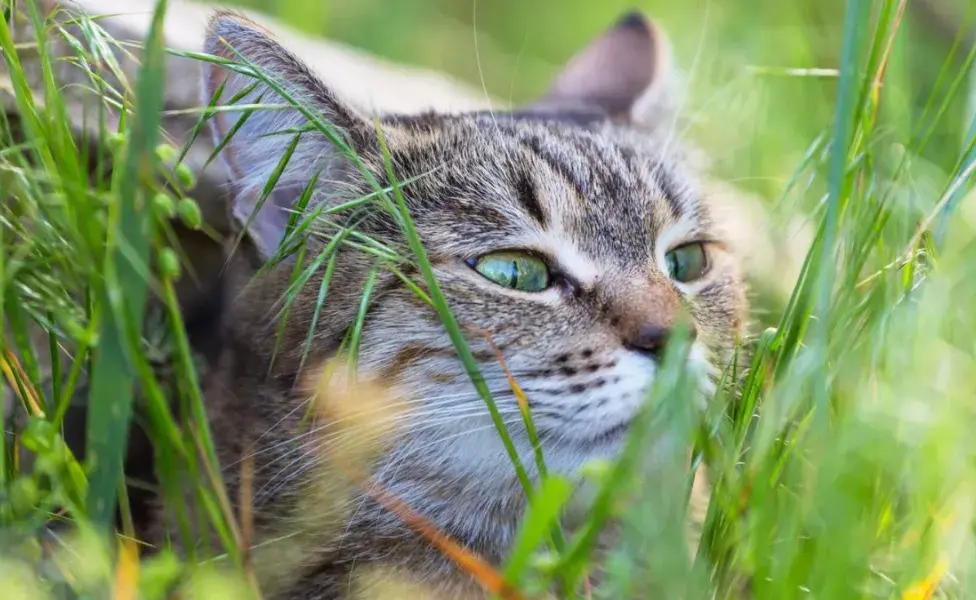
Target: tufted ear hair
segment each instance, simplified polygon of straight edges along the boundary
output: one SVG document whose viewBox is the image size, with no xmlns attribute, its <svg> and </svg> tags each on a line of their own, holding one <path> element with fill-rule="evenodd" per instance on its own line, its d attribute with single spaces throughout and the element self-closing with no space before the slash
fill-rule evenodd
<svg viewBox="0 0 976 600">
<path fill-rule="evenodd" d="M 535 110 L 597 112 L 605 114 L 615 121 L 638 123 L 659 122 L 668 118 L 675 100 L 672 96 L 675 91 L 676 74 L 671 61 L 670 45 L 666 35 L 640 12 L 634 11 L 626 14 L 605 32 L 571 58 L 551 84 L 545 96 L 530 107 Z"/>
<path fill-rule="evenodd" d="M 230 174 L 232 190 L 231 216 L 238 226 L 245 229 L 263 260 L 273 256 L 281 243 L 290 217 L 302 193 L 315 177 L 317 182 L 312 201 L 320 202 L 330 194 L 330 183 L 351 176 L 353 167 L 342 151 L 320 131 L 311 128 L 309 119 L 276 90 L 276 85 L 311 114 L 318 114 L 358 150 L 373 134 L 371 122 L 340 100 L 296 57 L 279 44 L 260 26 L 234 13 L 219 12 L 210 20 L 205 46 L 205 52 L 236 64 L 205 63 L 203 77 L 204 102 L 208 103 L 217 96 L 216 105 L 221 108 L 209 121 L 215 147 L 221 148 L 220 157 Z M 268 182 L 274 179 L 283 156 L 287 156 L 294 144 L 288 163 L 278 176 L 276 185 L 262 202 Z M 249 63 L 272 80 L 274 85 L 261 80 Z M 253 109 L 258 104 L 269 107 Z"/>
</svg>

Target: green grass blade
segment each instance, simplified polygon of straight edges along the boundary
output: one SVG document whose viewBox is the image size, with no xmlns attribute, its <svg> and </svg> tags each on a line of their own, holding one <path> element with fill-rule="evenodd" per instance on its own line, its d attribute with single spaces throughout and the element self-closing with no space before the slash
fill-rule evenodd
<svg viewBox="0 0 976 600">
<path fill-rule="evenodd" d="M 164 76 L 163 24 L 167 3 L 161 0 L 156 4 L 138 83 L 134 117 L 125 160 L 119 170 L 117 193 L 119 214 L 113 218 L 117 228 L 109 242 L 110 251 L 106 258 L 106 280 L 103 299 L 112 309 L 104 321 L 93 369 L 89 400 L 87 434 L 88 459 L 90 466 L 90 484 L 87 502 L 90 517 L 96 523 L 107 526 L 113 519 L 117 487 L 122 475 L 122 462 L 132 409 L 134 379 L 129 352 L 139 351 L 130 344 L 134 336 L 137 341 L 148 292 L 148 283 L 140 273 L 148 263 L 154 221 L 148 206 L 147 190 L 138 187 L 154 173 L 155 146 L 163 103 Z M 127 243 L 133 255 L 127 260 L 123 249 Z"/>
<path fill-rule="evenodd" d="M 429 295 L 436 311 L 452 342 L 476 390 L 488 408 L 492 420 L 527 497 L 532 498 L 532 485 L 496 405 L 458 323 L 448 305 L 446 299 L 441 291 L 423 245 L 410 217 L 407 205 L 392 168 L 392 164 L 382 131 L 377 125 L 377 130 L 386 165 L 388 176 L 392 184 L 395 206 L 405 236 L 429 291 Z"/>
</svg>

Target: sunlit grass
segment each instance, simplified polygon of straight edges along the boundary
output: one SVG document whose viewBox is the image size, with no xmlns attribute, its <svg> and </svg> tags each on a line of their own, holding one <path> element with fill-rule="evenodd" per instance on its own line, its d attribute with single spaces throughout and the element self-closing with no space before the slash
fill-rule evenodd
<svg viewBox="0 0 976 600">
<path fill-rule="evenodd" d="M 394 497 L 388 504 L 486 586 L 506 597 L 531 596 L 558 581 L 564 597 L 585 596 L 587 576 L 604 570 L 605 580 L 592 596 L 610 598 L 915 598 L 972 596 L 974 557 L 976 382 L 976 255 L 973 182 L 976 165 L 976 122 L 951 117 L 976 52 L 959 46 L 940 69 L 921 110 L 906 98 L 904 55 L 894 51 L 904 36 L 904 2 L 855 0 L 846 5 L 836 71 L 818 74 L 836 82 L 833 114 L 778 195 L 787 207 L 810 207 L 817 233 L 798 283 L 775 328 L 751 334 L 725 374 L 718 394 L 704 414 L 696 413 L 680 340 L 673 345 L 619 461 L 587 467 L 598 493 L 579 531 L 561 531 L 558 518 L 570 501 L 569 482 L 546 471 L 544 452 L 533 457 L 542 481 L 531 481 L 507 433 L 448 300 L 441 292 L 402 195 L 410 180 L 375 187 L 373 194 L 327 211 L 353 214 L 366 208 L 388 211 L 403 234 L 403 244 L 392 248 L 351 228 L 323 229 L 323 207 L 293 217 L 277 260 L 298 253 L 280 315 L 285 319 L 299 289 L 314 281 L 318 287 L 315 322 L 328 305 L 336 254 L 340 247 L 367 253 L 375 260 L 356 318 L 341 348 L 354 365 L 373 284 L 383 271 L 402 279 L 436 311 L 493 418 L 531 502 L 507 563 L 493 566 L 442 540 Z M 53 66 L 44 38 L 68 34 L 63 22 L 44 16 L 30 3 L 18 3 L 15 26 L 36 32 L 40 85 L 21 67 L 29 53 L 14 41 L 9 21 L 0 21 L 1 83 L 14 99 L 15 115 L 0 120 L 0 276 L 3 308 L 2 373 L 14 392 L 20 418 L 0 446 L 0 575 L 5 585 L 33 599 L 68 588 L 74 595 L 138 592 L 145 598 L 162 598 L 181 584 L 187 592 L 245 597 L 257 586 L 248 575 L 250 528 L 231 510 L 210 436 L 196 367 L 173 286 L 182 268 L 173 247 L 173 219 L 199 227 L 191 177 L 178 166 L 188 149 L 159 147 L 163 44 L 156 27 L 147 39 L 138 80 L 111 91 L 93 68 L 91 84 L 106 96 L 95 139 L 77 140 Z M 187 545 L 183 558 L 168 550 L 135 560 L 120 469 L 133 405 L 143 409 L 158 461 L 159 491 L 173 503 L 182 540 L 216 539 L 218 547 Z M 327 137 L 356 163 L 358 159 L 329 125 L 247 62 L 183 53 L 255 76 L 305 113 L 312 130 Z M 113 43 L 94 20 L 77 17 L 72 61 L 79 65 L 107 65 L 105 49 Z M 697 549 L 687 543 L 688 496 L 695 467 L 706 470 L 712 490 Z M 89 454 L 79 463 L 60 432 L 67 408 L 79 399 L 87 402 Z M 156 377 L 151 359 L 152 310 L 165 315 L 163 330 L 175 366 L 170 380 Z M 596 537 L 610 520 L 624 524 L 618 546 L 605 558 L 595 552 Z M 951 152 L 925 153 L 936 133 L 952 126 L 964 142 Z M 753 74 L 793 78 L 811 73 L 771 67 Z M 126 114 L 115 129 L 105 116 L 119 106 Z M 202 110 L 192 141 L 216 108 Z M 184 510 L 184 494 L 193 495 L 199 514 Z M 420 271 L 414 282 L 400 268 L 408 262 Z M 256 103 L 250 110 L 280 110 Z"/>
</svg>

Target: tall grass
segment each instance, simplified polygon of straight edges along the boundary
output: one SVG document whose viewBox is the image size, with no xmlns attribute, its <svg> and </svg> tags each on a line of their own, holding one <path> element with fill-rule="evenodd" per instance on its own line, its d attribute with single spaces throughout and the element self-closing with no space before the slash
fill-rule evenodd
<svg viewBox="0 0 976 600">
<path fill-rule="evenodd" d="M 850 0 L 843 20 L 834 111 L 783 193 L 800 206 L 811 206 L 817 232 L 798 283 L 776 327 L 745 341 L 706 412 L 696 413 L 680 337 L 672 346 L 619 460 L 586 467 L 598 492 L 581 529 L 563 533 L 557 519 L 570 500 L 570 483 L 545 471 L 544 452 L 536 458 L 540 481 L 531 481 L 513 448 L 510 453 L 531 501 L 510 555 L 504 565 L 481 565 L 471 573 L 503 597 L 530 597 L 558 582 L 564 597 L 585 597 L 587 576 L 601 570 L 605 581 L 592 595 L 609 598 L 961 598 L 974 596 L 976 476 L 973 397 L 976 390 L 976 208 L 972 188 L 976 163 L 976 121 L 955 123 L 965 143 L 942 165 L 921 158 L 961 89 L 976 49 L 942 66 L 921 115 L 904 96 L 904 1 Z M 0 90 L 14 101 L 0 122 L 0 302 L 3 306 L 2 367 L 17 403 L 0 448 L 0 571 L 4 587 L 29 598 L 69 595 L 162 598 L 180 586 L 189 595 L 243 597 L 260 593 L 248 569 L 247 527 L 233 515 L 210 438 L 195 363 L 173 285 L 182 270 L 173 219 L 200 228 L 191 174 L 177 162 L 187 149 L 171 148 L 159 133 L 164 50 L 159 28 L 167 3 L 160 1 L 135 84 L 111 86 L 99 73 L 121 51 L 95 20 L 80 15 L 42 14 L 32 1 L 6 6 L 0 26 Z M 335 250 L 345 244 L 370 254 L 435 308 L 488 407 L 493 401 L 428 262 L 400 192 L 405 181 L 333 210 L 355 211 L 370 202 L 393 214 L 405 237 L 402 247 L 390 248 L 352 229 L 336 230 L 317 257 L 306 257 L 305 236 L 322 211 L 292 221 L 283 248 L 301 255 L 286 302 L 322 268 L 317 311 L 327 310 Z M 176 515 L 183 540 L 216 538 L 231 576 L 215 575 L 212 549 L 190 545 L 180 558 L 166 549 L 139 559 L 121 472 L 133 406 L 141 408 L 157 460 L 158 491 L 179 509 L 189 492 L 202 512 Z M 68 115 L 69 96 L 55 77 L 64 62 L 83 71 L 104 102 L 97 104 L 95 133 L 79 135 Z M 688 546 L 689 497 L 694 470 L 706 472 L 712 488 L 696 547 Z M 86 457 L 73 456 L 65 441 L 66 414 L 79 399 L 89 412 Z M 611 520 L 621 525 L 619 543 L 606 557 L 596 553 L 595 538 Z M 371 285 L 367 284 L 359 316 L 342 348 L 354 362 Z M 167 378 L 159 375 L 153 358 L 162 346 L 174 365 Z M 319 116 L 308 113 L 311 126 L 343 145 Z M 400 268 L 405 261 L 418 266 L 422 281 L 411 281 Z M 54 40 L 68 40 L 68 56 L 53 55 Z M 14 41 L 27 30 L 36 44 Z"/>
</svg>

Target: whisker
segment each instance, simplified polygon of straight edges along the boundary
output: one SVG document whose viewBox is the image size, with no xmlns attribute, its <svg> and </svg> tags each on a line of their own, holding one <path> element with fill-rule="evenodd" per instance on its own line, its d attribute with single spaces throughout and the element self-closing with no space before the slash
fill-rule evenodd
<svg viewBox="0 0 976 600">
<path fill-rule="evenodd" d="M 495 424 L 489 424 L 459 432 L 426 442 L 422 446 L 411 445 L 398 449 L 391 458 L 374 476 L 374 482 L 394 480 L 397 474 L 409 457 L 419 454 L 447 441 L 471 434 L 494 429 Z M 521 423 L 521 419 L 514 419 L 510 420 L 503 420 L 502 423 L 507 427 Z M 353 514 L 354 515 L 362 508 L 363 501 Z M 389 473 L 392 468 L 393 472 Z"/>
<path fill-rule="evenodd" d="M 279 491 L 300 477 L 322 461 L 324 456 L 324 445 L 313 446 L 291 461 L 281 469 L 258 489 L 254 495 L 254 506 L 264 505 L 267 500 Z M 494 423 L 479 427 L 465 430 L 460 432 L 442 437 L 430 442 L 426 447 L 451 439 L 475 432 L 493 428 Z M 451 420 L 444 421 L 427 425 L 421 429 L 430 429 L 447 424 Z M 505 425 L 511 425 L 521 421 L 517 420 L 505 421 Z M 291 467 L 299 463 L 301 466 L 291 471 Z M 340 434 L 347 435 L 355 432 L 344 431 Z M 311 460 L 306 460 L 310 457 L 316 457 Z M 333 453 L 338 449 L 332 448 Z"/>
<path fill-rule="evenodd" d="M 339 425 L 338 421 L 324 423 L 308 432 L 281 442 L 276 445 L 251 454 L 255 456 L 267 453 L 283 446 L 290 446 L 301 440 L 306 439 L 327 429 Z M 440 420 L 423 420 L 424 425 L 448 422 L 471 416 L 477 416 L 485 413 L 470 410 L 474 407 L 465 407 L 469 410 L 445 412 L 440 411 L 436 414 Z M 333 441 L 356 433 L 356 427 L 343 428 L 328 435 L 315 441 L 316 445 L 320 448 Z M 304 446 L 298 443 L 288 451 L 273 459 L 263 464 L 256 471 L 261 472 L 300 449 Z M 394 424 L 413 419 L 422 419 L 427 414 L 423 412 L 417 412 L 404 415 L 399 415 L 395 418 L 388 422 Z M 413 430 L 409 428 L 404 428 L 405 433 Z"/>
<path fill-rule="evenodd" d="M 351 515 L 347 526 L 347 530 L 365 504 L 366 500 L 371 496 L 376 484 L 393 479 L 405 463 L 407 458 L 416 453 L 399 451 L 395 453 L 389 461 L 382 466 L 372 479 L 373 483 L 360 500 L 358 505 Z M 444 441 L 494 428 L 494 424 L 489 424 L 449 435 L 427 443 L 422 448 L 426 449 L 436 444 L 445 442 Z M 386 476 L 390 469 L 394 469 L 389 478 Z M 507 426 L 511 423 L 503 421 Z"/>
<path fill-rule="evenodd" d="M 225 466 L 224 470 L 235 466 L 249 458 L 253 458 L 300 439 L 316 434 L 324 428 L 343 424 L 350 419 L 355 417 L 348 417 L 340 419 L 325 421 L 308 431 L 265 448 L 253 452 Z M 423 404 L 426 410 L 438 408 L 444 405 L 453 405 L 452 400 L 458 395 L 446 395 L 440 398 L 430 399 L 423 398 L 403 401 L 392 402 L 379 407 L 358 413 L 358 417 L 383 412 L 390 409 L 405 406 Z M 269 432 L 295 412 L 298 409 L 293 409 L 260 437 L 266 436 Z M 417 411 L 406 414 L 411 415 L 423 415 L 425 411 Z M 302 404 L 307 404 L 307 400 Z"/>
<path fill-rule="evenodd" d="M 289 411 L 254 440 L 253 445 L 255 445 L 292 415 L 306 406 L 312 401 L 312 397 L 310 397 L 298 404 L 291 410 Z M 235 465 L 244 460 L 249 457 L 243 457 L 241 461 L 237 461 L 230 466 Z"/>
<path fill-rule="evenodd" d="M 258 473 L 271 465 L 296 453 L 301 452 L 299 456 L 291 460 L 257 490 L 254 495 L 256 504 L 262 503 L 265 498 L 280 489 L 280 485 L 269 489 L 282 475 L 287 473 L 292 466 L 305 460 L 311 455 L 324 454 L 327 448 L 332 453 L 341 452 L 342 444 L 336 445 L 331 442 L 354 436 L 357 432 L 353 429 L 337 432 L 312 445 L 298 445 L 270 462 L 263 465 Z M 469 413 L 461 413 L 431 421 L 425 421 L 418 427 L 406 430 L 406 433 L 415 433 L 428 429 L 433 429 L 473 415 Z M 502 411 L 502 414 L 513 414 L 519 411 L 514 410 Z M 294 479 L 294 475 L 288 475 L 284 484 Z M 488 414 L 484 413 L 476 413 L 475 416 Z"/>
</svg>

